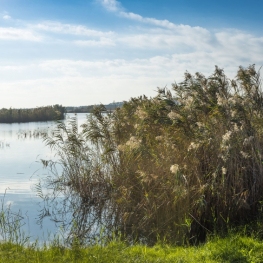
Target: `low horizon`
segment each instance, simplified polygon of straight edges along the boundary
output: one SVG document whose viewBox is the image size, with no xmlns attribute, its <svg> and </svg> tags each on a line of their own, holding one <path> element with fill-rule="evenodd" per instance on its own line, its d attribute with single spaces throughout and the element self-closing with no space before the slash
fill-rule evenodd
<svg viewBox="0 0 263 263">
<path fill-rule="evenodd" d="M 69 107 L 76 107 L 74 108 L 82 107 L 86 107 L 100 105 L 113 105 L 115 103 L 117 104 L 125 102 L 125 100 L 121 101 L 115 101 L 108 103 L 98 103 L 83 105 L 64 105 L 57 103 L 56 103 L 52 105 L 44 105 L 32 107 L 22 107 L 24 108 L 20 107 L 4 107 L 0 108 L 0 110 L 3 109 L 29 109 L 43 107 L 51 106 L 56 105 L 60 105 L 66 108 Z"/>
</svg>

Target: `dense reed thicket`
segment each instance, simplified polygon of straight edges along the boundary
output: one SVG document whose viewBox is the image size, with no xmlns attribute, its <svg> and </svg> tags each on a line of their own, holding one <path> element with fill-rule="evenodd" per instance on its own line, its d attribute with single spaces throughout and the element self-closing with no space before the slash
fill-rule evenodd
<svg viewBox="0 0 263 263">
<path fill-rule="evenodd" d="M 89 238 L 99 231 L 94 228 L 105 229 L 103 234 L 118 232 L 130 241 L 139 240 L 151 245 L 159 240 L 176 243 L 204 241 L 207 233 L 224 232 L 230 227 L 246 224 L 251 221 L 260 219 L 262 215 L 263 187 L 263 97 L 259 73 L 253 65 L 246 68 L 240 67 L 235 80 L 229 80 L 221 69 L 216 66 L 214 74 L 207 78 L 198 72 L 194 75 L 185 72 L 185 80 L 179 84 L 173 84 L 172 91 L 160 88 L 156 97 L 148 98 L 144 96 L 132 99 L 114 112 L 105 115 L 103 106 L 96 108 L 89 117 L 81 132 L 77 131 L 77 122 L 73 119 L 69 125 L 60 124 L 54 137 L 46 137 L 46 142 L 57 151 L 64 172 L 56 173 L 54 169 L 54 163 L 43 161 L 45 165 L 51 167 L 54 174 L 45 181 L 47 187 L 54 189 L 53 196 L 50 192 L 45 200 L 51 203 L 60 191 L 66 199 L 64 212 L 61 208 L 56 213 L 56 220 L 60 220 L 68 212 L 73 213 L 73 225 L 69 237 Z"/>
<path fill-rule="evenodd" d="M 4 108 L 0 109 L 0 123 L 5 123 L 24 122 L 45 121 L 57 120 L 61 120 L 64 119 L 65 108 L 61 105 L 55 105 L 53 106 L 47 106 L 29 109 L 11 109 L 13 108 L 8 109 Z"/>
</svg>

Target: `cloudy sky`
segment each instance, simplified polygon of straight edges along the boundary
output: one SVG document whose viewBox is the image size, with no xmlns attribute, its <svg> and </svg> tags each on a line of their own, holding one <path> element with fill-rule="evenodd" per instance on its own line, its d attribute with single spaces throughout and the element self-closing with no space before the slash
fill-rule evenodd
<svg viewBox="0 0 263 263">
<path fill-rule="evenodd" d="M 154 96 L 157 87 L 171 87 L 171 83 L 181 81 L 186 70 L 192 73 L 199 71 L 208 76 L 213 72 L 215 64 L 223 68 L 228 76 L 232 78 L 240 65 L 245 67 L 254 63 L 258 68 L 263 65 L 263 0 L 119 0 L 0 0 L 0 108 L 4 107 L 23 108 L 57 104 L 76 106 L 121 101 L 144 94 L 148 96 Z"/>
</svg>

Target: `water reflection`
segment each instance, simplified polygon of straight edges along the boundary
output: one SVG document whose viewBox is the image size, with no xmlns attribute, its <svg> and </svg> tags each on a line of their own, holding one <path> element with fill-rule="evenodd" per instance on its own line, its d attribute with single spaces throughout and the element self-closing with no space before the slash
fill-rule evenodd
<svg viewBox="0 0 263 263">
<path fill-rule="evenodd" d="M 48 176 L 47 171 L 43 170 L 40 159 L 44 159 L 47 160 L 55 158 L 54 153 L 47 147 L 45 145 L 42 139 L 42 135 L 45 133 L 52 133 L 52 131 L 56 126 L 56 122 L 33 122 L 29 123 L 0 124 L 0 199 L 4 200 L 4 206 L 12 204 L 12 210 L 17 211 L 21 210 L 25 221 L 24 230 L 31 235 L 32 241 L 37 237 L 41 240 L 46 238 L 48 232 L 53 233 L 57 232 L 57 227 L 55 223 L 45 219 L 42 228 L 36 224 L 41 208 L 40 199 L 34 190 L 34 187 L 38 181 L 39 177 Z M 78 124 L 79 126 L 84 123 L 87 114 L 77 114 Z M 70 113 L 67 117 L 72 117 L 76 115 Z"/>
<path fill-rule="evenodd" d="M 5 141 L 0 141 L 0 149 L 2 149 L 6 147 L 10 147 L 10 143 L 4 142 Z"/>
</svg>

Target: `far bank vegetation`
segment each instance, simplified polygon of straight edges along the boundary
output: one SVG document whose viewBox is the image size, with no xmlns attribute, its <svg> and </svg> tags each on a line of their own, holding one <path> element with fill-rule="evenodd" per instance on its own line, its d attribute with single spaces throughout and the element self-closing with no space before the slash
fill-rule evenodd
<svg viewBox="0 0 263 263">
<path fill-rule="evenodd" d="M 0 123 L 28 122 L 43 121 L 61 120 L 64 119 L 65 108 L 61 105 L 54 105 L 52 106 L 47 106 L 28 109 L 14 109 L 10 108 L 8 109 L 4 108 L 0 109 Z"/>
<path fill-rule="evenodd" d="M 95 106 L 96 107 L 99 105 L 89 105 L 87 106 L 80 106 L 76 107 L 70 106 L 65 107 L 67 113 L 92 113 Z M 108 104 L 104 105 L 105 109 L 108 111 L 113 111 L 117 109 L 117 108 L 122 106 L 123 104 L 123 102 L 115 102 Z"/>
</svg>

